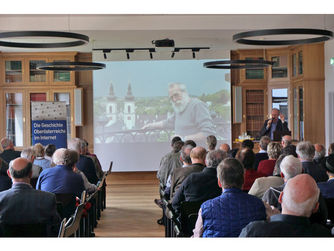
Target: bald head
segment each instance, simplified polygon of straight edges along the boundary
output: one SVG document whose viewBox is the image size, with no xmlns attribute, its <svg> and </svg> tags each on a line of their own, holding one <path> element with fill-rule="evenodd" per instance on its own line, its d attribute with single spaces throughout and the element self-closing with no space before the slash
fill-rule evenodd
<svg viewBox="0 0 334 251">
<path fill-rule="evenodd" d="M 190 153 L 190 157 L 192 161 L 192 164 L 199 163 L 205 165 L 206 149 L 202 147 L 198 146 L 198 147 L 193 148 Z"/>
<path fill-rule="evenodd" d="M 229 150 L 230 152 L 230 146 L 227 144 L 225 143 L 220 145 L 220 150 L 221 150 L 227 153 Z"/>
<path fill-rule="evenodd" d="M 315 152 L 314 160 L 315 159 L 319 159 L 324 158 L 326 154 L 326 150 L 324 146 L 320 144 L 314 144 Z"/>
<path fill-rule="evenodd" d="M 6 138 L 2 138 L 0 141 L 1 147 L 2 145 L 3 150 L 12 149 L 14 148 L 13 143 L 10 139 Z"/>
<path fill-rule="evenodd" d="M 281 144 L 283 148 L 289 145 L 291 145 L 292 141 L 292 137 L 290 135 L 286 135 L 282 137 Z"/>
<path fill-rule="evenodd" d="M 318 201 L 320 192 L 318 187 L 314 179 L 310 175 L 306 174 L 299 174 L 293 178 L 289 179 L 285 186 L 283 191 L 280 196 L 279 200 L 282 205 L 282 214 L 286 214 L 298 216 L 310 217 L 312 213 L 317 211 L 318 207 Z"/>
<path fill-rule="evenodd" d="M 32 163 L 28 160 L 25 158 L 20 157 L 13 160 L 9 163 L 8 175 L 10 176 L 13 181 L 30 183 L 29 182 L 32 174 Z"/>
</svg>

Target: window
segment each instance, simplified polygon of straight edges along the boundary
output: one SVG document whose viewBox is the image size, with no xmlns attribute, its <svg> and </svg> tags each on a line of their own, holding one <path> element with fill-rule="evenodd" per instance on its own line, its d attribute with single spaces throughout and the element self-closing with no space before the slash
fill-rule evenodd
<svg viewBox="0 0 334 251">
<path fill-rule="evenodd" d="M 280 110 L 280 111 L 284 116 L 286 121 L 288 122 L 288 90 L 287 88 L 283 88 L 281 89 L 272 89 L 272 108 L 276 108 Z"/>
<path fill-rule="evenodd" d="M 14 146 L 23 146 L 23 131 L 24 133 L 23 126 L 23 94 L 21 93 L 6 93 L 6 136 L 13 142 Z"/>
</svg>

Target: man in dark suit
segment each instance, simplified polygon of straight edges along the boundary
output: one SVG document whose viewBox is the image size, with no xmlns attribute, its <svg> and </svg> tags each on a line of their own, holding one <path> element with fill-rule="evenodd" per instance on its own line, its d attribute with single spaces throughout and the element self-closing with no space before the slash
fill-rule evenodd
<svg viewBox="0 0 334 251">
<path fill-rule="evenodd" d="M 9 168 L 4 168 L 3 166 L 3 162 L 0 158 L 0 192 L 5 190 L 9 190 L 7 189 L 11 188 L 12 184 L 11 180 L 8 176 L 7 173 L 7 169 Z"/>
<path fill-rule="evenodd" d="M 254 169 L 256 170 L 260 162 L 260 161 L 269 159 L 267 151 L 267 147 L 270 142 L 270 137 L 266 136 L 262 136 L 264 137 L 261 137 L 259 144 L 260 151 L 257 153 L 255 155 Z"/>
<path fill-rule="evenodd" d="M 86 144 L 84 141 L 78 138 L 73 138 L 69 141 L 68 145 L 68 149 L 74 150 L 78 152 L 80 155 L 79 160 L 76 164 L 77 168 L 84 173 L 90 183 L 95 184 L 97 184 L 98 180 L 94 163 L 92 159 L 86 156 L 85 157 Z"/>
<path fill-rule="evenodd" d="M 296 149 L 296 151 L 300 160 L 301 160 L 304 173 L 308 173 L 310 175 L 314 178 L 316 182 L 320 182 L 327 181 L 328 179 L 328 174 L 327 176 L 326 171 L 321 165 L 317 165 L 313 162 L 313 158 L 315 154 L 315 148 L 313 144 L 310 144 L 312 143 L 308 141 L 298 142 Z"/>
<path fill-rule="evenodd" d="M 269 136 L 271 140 L 274 140 L 274 132 L 276 131 L 282 132 L 282 134 L 290 132 L 289 131 L 288 126 L 286 121 L 284 121 L 284 115 L 280 113 L 280 112 L 277 108 L 273 108 L 271 112 L 271 118 L 267 120 L 265 120 L 264 124 L 261 130 L 260 131 L 260 137 L 265 136 Z"/>
<path fill-rule="evenodd" d="M 8 163 L 12 160 L 17 158 L 20 157 L 21 152 L 17 151 L 15 151 L 13 143 L 10 139 L 6 138 L 2 138 L 0 142 L 3 149 L 3 151 L 0 155 L 0 158 L 4 160 L 4 161 Z"/>
<path fill-rule="evenodd" d="M 191 150 L 190 155 L 190 159 L 191 157 L 192 164 L 186 167 L 175 168 L 173 174 L 171 178 L 171 191 L 170 193 L 171 201 L 177 190 L 188 175 L 194 172 L 200 172 L 204 169 L 205 165 L 206 150 L 202 147 L 196 147 Z"/>
<path fill-rule="evenodd" d="M 205 201 L 216 197 L 220 195 L 222 191 L 218 184 L 217 173 L 216 169 L 220 162 L 227 157 L 227 153 L 220 150 L 214 150 L 207 153 L 205 162 L 207 166 L 200 172 L 191 173 L 182 183 L 179 189 L 177 190 L 172 202 L 172 205 L 175 210 L 178 211 L 182 201 Z"/>
<path fill-rule="evenodd" d="M 0 193 L 0 223 L 1 227 L 0 232 L 0 237 L 5 225 L 28 224 L 46 224 L 46 231 L 48 236 L 57 236 L 59 228 L 60 218 L 57 212 L 56 203 L 56 198 L 54 194 L 33 189 L 30 184 L 30 180 L 32 173 L 32 163 L 23 158 L 18 158 L 10 162 L 8 173 L 12 180 L 13 184 L 11 189 L 1 192 Z"/>
</svg>

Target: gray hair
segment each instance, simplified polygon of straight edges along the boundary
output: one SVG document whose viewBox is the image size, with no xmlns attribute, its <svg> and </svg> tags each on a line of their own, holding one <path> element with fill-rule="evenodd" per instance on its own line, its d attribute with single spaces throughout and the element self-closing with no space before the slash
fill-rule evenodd
<svg viewBox="0 0 334 251">
<path fill-rule="evenodd" d="M 75 150 L 61 148 L 57 150 L 53 153 L 52 160 L 56 165 L 65 165 L 71 168 L 78 162 L 79 158 L 79 153 Z"/>
<path fill-rule="evenodd" d="M 168 89 L 170 89 L 176 86 L 180 88 L 179 89 L 183 92 L 187 92 L 186 86 L 183 84 L 175 82 L 170 83 L 168 85 Z"/>
<path fill-rule="evenodd" d="M 315 148 L 313 144 L 311 142 L 307 141 L 302 141 L 297 144 L 296 151 L 299 156 L 302 160 L 312 161 L 315 154 Z"/>
<path fill-rule="evenodd" d="M 30 161 L 33 156 L 36 156 L 35 152 L 33 148 L 34 147 L 28 147 L 30 148 L 23 149 L 20 155 L 21 157 L 26 159 Z"/>
<path fill-rule="evenodd" d="M 60 148 L 56 150 L 52 156 L 52 161 L 57 165 L 65 165 L 65 156 L 67 149 L 65 148 Z"/>
<path fill-rule="evenodd" d="M 262 136 L 264 137 L 261 137 L 259 144 L 260 148 L 266 151 L 267 151 L 268 144 L 269 144 L 271 140 L 270 137 L 266 136 Z"/>
<path fill-rule="evenodd" d="M 74 150 L 78 152 L 79 154 L 81 151 L 81 140 L 78 138 L 73 138 L 69 140 L 68 143 L 68 149 Z"/>
<path fill-rule="evenodd" d="M 289 179 L 294 177 L 297 175 L 302 173 L 302 165 L 299 159 L 294 157 L 293 155 L 289 155 L 285 157 L 284 157 L 280 165 L 280 169 L 284 176 L 284 179 L 289 180 Z"/>
<path fill-rule="evenodd" d="M 206 156 L 205 162 L 207 167 L 211 167 L 216 168 L 220 163 L 223 160 L 227 157 L 227 153 L 221 150 L 215 150 L 208 152 Z"/>
</svg>

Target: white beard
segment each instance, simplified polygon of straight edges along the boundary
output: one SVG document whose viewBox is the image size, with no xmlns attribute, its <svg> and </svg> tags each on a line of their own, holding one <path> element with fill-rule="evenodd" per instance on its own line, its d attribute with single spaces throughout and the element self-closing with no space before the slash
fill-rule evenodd
<svg viewBox="0 0 334 251">
<path fill-rule="evenodd" d="M 184 111 L 190 100 L 190 98 L 187 94 L 183 94 L 182 100 L 180 100 L 177 104 L 172 101 L 171 103 L 175 113 L 182 113 Z"/>
</svg>

